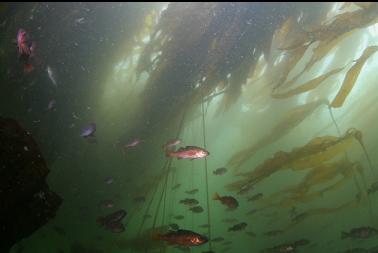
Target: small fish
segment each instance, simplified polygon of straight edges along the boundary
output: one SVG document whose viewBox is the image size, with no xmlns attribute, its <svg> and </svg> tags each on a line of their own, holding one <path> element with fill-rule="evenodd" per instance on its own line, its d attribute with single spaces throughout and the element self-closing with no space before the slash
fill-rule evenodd
<svg viewBox="0 0 378 253">
<path fill-rule="evenodd" d="M 237 224 L 229 228 L 228 229 L 229 233 L 231 231 L 237 232 L 235 231 L 240 231 L 244 230 L 247 226 L 247 223 L 243 222 L 238 224 Z"/>
<path fill-rule="evenodd" d="M 179 203 L 190 206 L 194 206 L 198 204 L 199 204 L 198 200 L 194 199 L 190 199 L 186 198 L 187 199 L 180 200 Z"/>
<path fill-rule="evenodd" d="M 247 215 L 251 215 L 255 214 L 258 210 L 257 209 L 253 209 L 249 211 L 245 214 Z"/>
<path fill-rule="evenodd" d="M 295 245 L 291 244 L 281 244 L 283 245 L 279 245 L 267 250 L 267 252 L 278 253 L 287 253 L 296 252 L 296 248 Z"/>
<path fill-rule="evenodd" d="M 179 225 L 175 223 L 171 223 L 173 224 L 169 224 L 169 227 L 174 230 L 179 230 Z"/>
<path fill-rule="evenodd" d="M 224 238 L 222 237 L 217 237 L 211 240 L 213 242 L 220 242 L 224 241 Z"/>
<path fill-rule="evenodd" d="M 297 252 L 297 250 L 298 246 L 302 246 L 306 245 L 310 243 L 310 241 L 306 239 L 301 239 L 303 240 L 299 240 L 293 243 L 288 243 L 282 244 L 266 250 L 265 252 L 280 253 L 292 253 Z"/>
<path fill-rule="evenodd" d="M 166 151 L 166 156 L 169 157 L 175 157 L 179 159 L 191 159 L 191 160 L 195 159 L 199 159 L 207 157 L 210 153 L 206 150 L 202 148 L 195 146 L 186 146 L 184 149 L 183 147 L 179 148 L 177 151 Z"/>
<path fill-rule="evenodd" d="M 34 68 L 32 64 L 31 63 L 31 59 L 34 55 L 34 47 L 33 43 L 30 39 L 29 36 L 24 29 L 19 29 L 17 35 L 17 43 L 19 59 L 23 65 L 24 71 L 26 73 L 30 73 Z"/>
<path fill-rule="evenodd" d="M 226 173 L 227 171 L 227 169 L 223 167 L 219 168 L 218 168 L 215 170 L 213 172 L 214 175 L 222 175 Z"/>
<path fill-rule="evenodd" d="M 191 211 L 194 213 L 201 213 L 205 210 L 200 206 L 193 206 L 195 207 L 191 207 L 190 210 Z"/>
<path fill-rule="evenodd" d="M 346 253 L 366 253 L 373 252 L 367 249 L 359 248 L 352 248 L 354 249 L 349 249 L 343 252 Z M 374 252 L 376 252 L 375 250 Z"/>
<path fill-rule="evenodd" d="M 239 205 L 238 201 L 233 197 L 231 196 L 221 196 L 217 193 L 215 193 L 213 197 L 213 200 L 220 200 L 222 204 L 226 206 L 231 210 L 232 210 L 236 209 Z"/>
<path fill-rule="evenodd" d="M 182 184 L 177 184 L 171 188 L 173 189 L 171 190 L 175 190 L 178 189 L 181 185 Z"/>
<path fill-rule="evenodd" d="M 86 18 L 83 17 L 75 19 L 75 24 L 84 24 L 85 23 L 85 19 Z"/>
<path fill-rule="evenodd" d="M 342 232 L 342 234 L 341 238 L 343 239 L 348 238 L 367 239 L 374 236 L 378 235 L 378 230 L 374 228 L 370 227 L 361 227 L 357 228 L 354 228 L 348 232 Z"/>
<path fill-rule="evenodd" d="M 124 146 L 126 147 L 124 148 L 130 148 L 135 147 L 141 143 L 142 141 L 139 139 L 135 139 Z"/>
<path fill-rule="evenodd" d="M 228 218 L 221 220 L 225 223 L 233 223 L 238 222 L 238 220 L 234 218 Z"/>
<path fill-rule="evenodd" d="M 253 187 L 248 185 L 247 186 L 243 186 L 237 193 L 239 195 L 243 195 L 249 192 Z"/>
<path fill-rule="evenodd" d="M 105 178 L 104 181 L 105 183 L 109 185 L 110 184 L 112 184 L 114 180 L 113 177 L 109 176 Z"/>
<path fill-rule="evenodd" d="M 269 231 L 265 233 L 264 234 L 264 235 L 269 236 L 275 236 L 283 234 L 283 231 L 281 230 L 272 230 L 274 231 Z"/>
<path fill-rule="evenodd" d="M 198 227 L 204 228 L 208 228 L 209 226 L 209 224 L 203 224 Z"/>
<path fill-rule="evenodd" d="M 81 134 L 80 136 L 84 138 L 93 137 L 94 137 L 94 133 L 96 132 L 96 125 L 95 123 L 91 123 L 90 125 L 86 127 L 81 130 Z"/>
<path fill-rule="evenodd" d="M 146 201 L 145 197 L 141 196 L 140 196 L 138 197 L 137 197 L 133 199 L 134 203 L 141 204 L 145 202 Z"/>
<path fill-rule="evenodd" d="M 103 208 L 113 208 L 114 206 L 114 202 L 110 200 L 103 200 L 105 201 L 101 201 L 99 204 L 100 207 Z"/>
<path fill-rule="evenodd" d="M 305 212 L 301 213 L 296 215 L 297 216 L 292 217 L 291 222 L 294 223 L 298 223 L 302 221 L 309 216 L 309 214 Z"/>
<path fill-rule="evenodd" d="M 161 234 L 157 233 L 154 237 L 156 240 L 160 240 L 165 241 L 169 243 L 169 245 L 177 245 L 186 247 L 197 246 L 201 245 L 208 242 L 208 239 L 204 236 L 189 230 L 186 230 L 180 229 L 176 231 L 171 231 L 165 234 Z"/>
<path fill-rule="evenodd" d="M 250 231 L 246 232 L 246 234 L 252 237 L 256 237 L 256 234 L 254 232 Z"/>
<path fill-rule="evenodd" d="M 119 222 L 115 222 L 114 224 L 113 222 L 109 228 L 113 233 L 121 233 L 125 231 L 125 228 L 123 224 Z"/>
<path fill-rule="evenodd" d="M 252 196 L 253 197 L 248 198 L 248 201 L 255 201 L 260 199 L 264 196 L 263 195 L 262 193 L 259 193 Z"/>
<path fill-rule="evenodd" d="M 55 87 L 57 87 L 57 83 L 56 81 L 55 74 L 51 68 L 50 66 L 47 66 L 46 72 L 47 70 L 48 76 L 49 78 Z"/>
<path fill-rule="evenodd" d="M 224 253 L 222 252 L 227 252 L 231 250 L 231 247 L 227 247 L 221 250 L 223 251 L 220 252 Z"/>
<path fill-rule="evenodd" d="M 169 140 L 168 142 L 163 145 L 162 146 L 163 149 L 167 149 L 175 146 L 181 144 L 181 140 L 179 139 L 172 139 L 174 140 Z"/>
<path fill-rule="evenodd" d="M 125 210 L 121 209 L 108 215 L 104 217 L 99 217 L 97 221 L 102 225 L 106 226 L 109 223 L 120 222 L 127 214 Z"/>
<path fill-rule="evenodd" d="M 125 230 L 124 226 L 121 222 L 122 220 L 126 215 L 127 214 L 125 210 L 121 209 L 104 217 L 101 217 L 97 218 L 97 222 L 98 224 L 106 229 L 110 230 L 115 233 L 120 233 L 124 231 Z"/>
<path fill-rule="evenodd" d="M 368 194 L 370 194 L 374 193 L 378 191 L 378 181 L 376 182 L 375 182 L 370 186 L 368 190 Z"/>
<path fill-rule="evenodd" d="M 193 195 L 194 194 L 198 192 L 200 190 L 196 189 L 191 189 L 193 190 L 185 191 L 185 193 Z"/>
<path fill-rule="evenodd" d="M 147 214 L 143 216 L 143 219 L 148 219 L 153 217 L 149 214 Z"/>
<path fill-rule="evenodd" d="M 297 246 L 302 246 L 307 245 L 311 242 L 310 241 L 306 239 L 302 239 L 297 241 L 296 241 L 293 243 Z"/>
<path fill-rule="evenodd" d="M 47 108 L 47 110 L 51 110 L 55 108 L 56 102 L 57 101 L 53 99 L 49 101 Z"/>
<path fill-rule="evenodd" d="M 184 216 L 182 215 L 178 215 L 176 216 L 172 217 L 176 219 L 178 220 L 180 220 L 184 219 Z"/>
<path fill-rule="evenodd" d="M 297 207 L 292 207 L 292 208 L 289 213 L 290 218 L 292 219 L 296 216 L 298 215 L 296 208 Z"/>
</svg>

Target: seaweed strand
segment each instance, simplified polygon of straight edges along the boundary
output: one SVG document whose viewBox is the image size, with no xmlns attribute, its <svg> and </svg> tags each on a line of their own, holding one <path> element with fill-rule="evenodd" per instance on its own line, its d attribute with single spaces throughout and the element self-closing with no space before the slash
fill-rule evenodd
<svg viewBox="0 0 378 253">
<path fill-rule="evenodd" d="M 209 251 L 212 251 L 211 234 L 211 223 L 210 212 L 209 193 L 208 174 L 207 158 L 205 156 L 205 173 L 206 189 L 206 193 L 207 209 L 208 227 L 209 247 Z M 206 131 L 205 124 L 205 117 L 204 100 L 201 104 L 202 114 L 202 123 L 203 137 L 203 141 L 204 149 L 207 149 L 206 144 L 206 138 L 205 129 Z"/>
</svg>

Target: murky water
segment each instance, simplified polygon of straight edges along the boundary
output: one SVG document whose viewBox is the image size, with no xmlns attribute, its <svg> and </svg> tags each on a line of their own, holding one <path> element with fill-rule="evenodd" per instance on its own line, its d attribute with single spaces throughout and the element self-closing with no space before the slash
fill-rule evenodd
<svg viewBox="0 0 378 253">
<path fill-rule="evenodd" d="M 14 118 L 36 141 L 49 170 L 46 182 L 50 189 L 63 199 L 54 215 L 36 230 L 18 238 L 10 252 L 68 253 L 105 252 L 273 252 L 378 252 L 377 184 L 377 141 L 376 126 L 378 122 L 376 76 L 378 65 L 378 5 L 374 3 L 75 3 L 29 3 L 9 4 L 1 3 L 0 11 L 0 118 Z M 2 237 L 19 233 L 16 228 L 12 231 L 1 229 Z M 42 192 L 34 192 L 34 196 L 44 199 Z M 24 201 L 10 195 L 3 197 Z"/>
</svg>

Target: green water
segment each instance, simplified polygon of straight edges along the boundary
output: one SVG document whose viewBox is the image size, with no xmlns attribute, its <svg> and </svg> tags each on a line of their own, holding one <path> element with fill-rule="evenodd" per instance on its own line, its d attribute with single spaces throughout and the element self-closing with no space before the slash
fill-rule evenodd
<svg viewBox="0 0 378 253">
<path fill-rule="evenodd" d="M 292 86 L 286 84 L 301 72 L 319 45 L 319 39 L 309 40 L 303 57 L 293 67 L 283 61 L 294 51 L 277 49 L 277 32 L 290 17 L 298 21 L 302 34 L 291 26 L 291 32 L 284 32 L 289 46 L 295 36 L 305 38 L 304 32 L 332 22 L 340 13 L 365 10 L 353 4 L 340 11 L 341 3 L 190 3 L 182 4 L 154 3 L 22 3 L 18 4 L 0 4 L 0 116 L 14 118 L 34 136 L 50 169 L 47 181 L 50 188 L 64 199 L 55 217 L 37 231 L 14 246 L 11 252 L 39 253 L 114 252 L 182 252 L 178 249 L 154 242 L 147 231 L 174 223 L 181 227 L 213 238 L 224 237 L 231 245 L 211 242 L 213 252 L 255 253 L 283 244 L 306 239 L 310 243 L 297 247 L 296 252 L 342 252 L 355 248 L 371 249 L 378 245 L 376 236 L 366 239 L 341 238 L 341 232 L 364 226 L 378 227 L 377 203 L 378 193 L 366 194 L 366 190 L 377 180 L 377 141 L 376 126 L 378 122 L 376 76 L 378 54 L 372 54 L 365 62 L 352 89 L 342 106 L 332 109 L 333 121 L 327 105 L 322 104 L 299 117 L 277 127 L 296 107 L 322 99 L 332 102 L 343 83 L 345 77 L 367 47 L 378 45 L 378 27 L 374 21 L 363 24 L 347 33 L 342 25 L 351 19 L 329 28 L 337 38 L 343 36 L 328 53 L 302 74 Z M 273 166 L 274 172 L 262 178 L 248 193 L 241 195 L 226 186 L 247 177 L 236 173 L 251 173 L 279 151 L 294 152 L 317 137 L 342 138 L 350 127 L 359 130 L 372 166 L 359 142 L 351 137 L 350 145 L 340 145 L 339 152 L 327 160 L 316 159 L 315 165 L 296 171 L 293 164 L 282 169 L 283 160 Z M 348 177 L 341 172 L 310 186 L 303 199 L 294 199 L 293 195 L 284 194 L 286 190 L 299 184 L 322 164 L 329 164 L 342 159 L 360 165 L 362 174 L 352 170 Z M 17 58 L 17 48 L 13 42 L 20 28 L 25 29 L 35 43 L 37 52 L 34 71 L 26 74 Z M 285 71 L 285 66 L 290 68 L 286 80 L 276 93 L 286 92 L 334 69 L 346 66 L 343 70 L 329 77 L 314 89 L 285 99 L 274 99 L 272 90 Z M 162 146 L 167 140 L 179 138 L 183 141 L 178 147 L 197 146 L 206 148 L 211 154 L 205 159 L 187 160 L 166 157 Z M 123 233 L 114 233 L 99 226 L 96 219 L 123 208 L 128 213 L 122 222 L 126 228 Z M 260 147 L 237 168 L 229 163 L 235 155 L 260 141 L 267 136 L 275 137 Z M 230 211 L 218 201 L 212 199 L 215 193 L 236 198 L 240 204 L 236 210 Z M 96 123 L 96 144 L 80 137 L 81 129 L 92 122 Z M 205 210 L 201 213 L 194 213 L 178 201 L 194 197 Z M 244 231 L 228 232 L 229 227 L 242 222 L 248 223 Z M 210 243 L 188 249 L 193 253 L 209 251 Z M 134 148 L 124 149 L 120 147 L 137 138 L 143 141 Z M 114 208 L 103 208 L 100 203 L 105 200 L 114 201 Z M 223 175 L 214 175 L 213 170 L 225 166 L 228 171 Z M 56 87 L 47 74 L 47 65 L 53 70 Z M 273 230 L 283 230 L 281 234 L 271 237 L 263 234 Z M 264 196 L 255 202 L 246 200 L 259 192 Z M 294 223 L 293 216 L 307 213 L 304 219 Z M 55 108 L 48 111 L 47 106 L 52 99 L 56 100 Z M 328 187 L 332 187 L 312 198 L 308 195 Z M 145 196 L 145 203 L 136 203 L 133 198 Z M 184 192 L 195 188 L 199 190 L 194 196 Z M 114 179 L 109 185 L 105 181 L 107 176 Z M 210 222 L 210 229 L 199 227 Z M 175 215 L 183 215 L 185 219 L 177 220 Z M 335 42 L 327 37 L 324 44 Z M 237 219 L 229 224 L 223 219 Z M 253 209 L 257 210 L 254 214 L 246 215 Z M 148 213 L 152 218 L 142 219 Z M 179 183 L 179 189 L 171 189 Z"/>
</svg>

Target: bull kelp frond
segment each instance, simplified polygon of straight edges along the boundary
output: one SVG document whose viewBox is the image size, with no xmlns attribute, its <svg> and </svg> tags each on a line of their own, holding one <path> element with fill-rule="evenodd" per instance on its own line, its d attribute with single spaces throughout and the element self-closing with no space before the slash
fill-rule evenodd
<svg viewBox="0 0 378 253">
<path fill-rule="evenodd" d="M 269 145 L 278 140 L 290 132 L 294 128 L 310 115 L 321 105 L 327 105 L 329 101 L 323 100 L 318 100 L 310 103 L 298 106 L 290 110 L 270 132 L 270 133 L 265 136 L 258 141 L 253 145 L 237 153 L 231 157 L 228 163 L 228 166 L 238 168 L 255 154 L 255 152 Z"/>
<path fill-rule="evenodd" d="M 310 169 L 319 166 L 324 163 L 339 156 L 348 150 L 352 145 L 354 140 L 359 136 L 361 132 L 355 129 L 350 129 L 341 137 L 330 136 L 316 137 L 302 147 L 296 148 L 289 152 L 280 151 L 275 153 L 273 157 L 266 160 L 252 171 L 247 174 L 244 174 L 244 179 L 235 182 L 229 185 L 230 186 L 240 185 L 242 187 L 253 186 L 275 173 L 281 170 L 291 169 L 295 171 L 298 170 Z M 229 187 L 229 190 L 233 190 L 234 187 Z"/>
<path fill-rule="evenodd" d="M 378 46 L 371 46 L 367 48 L 366 48 L 361 56 L 351 68 L 347 73 L 345 77 L 342 85 L 336 96 L 330 105 L 331 105 L 332 108 L 337 108 L 341 107 L 354 86 L 357 79 L 360 73 L 362 68 L 367 60 L 372 55 L 378 50 Z"/>
<path fill-rule="evenodd" d="M 345 68 L 343 66 L 342 68 L 338 68 L 330 71 L 315 78 L 301 85 L 300 85 L 296 88 L 283 93 L 273 94 L 272 95 L 273 98 L 278 99 L 283 99 L 291 97 L 299 94 L 304 93 L 316 88 L 317 87 L 325 80 L 331 76 L 336 74 L 340 72 Z"/>
</svg>

